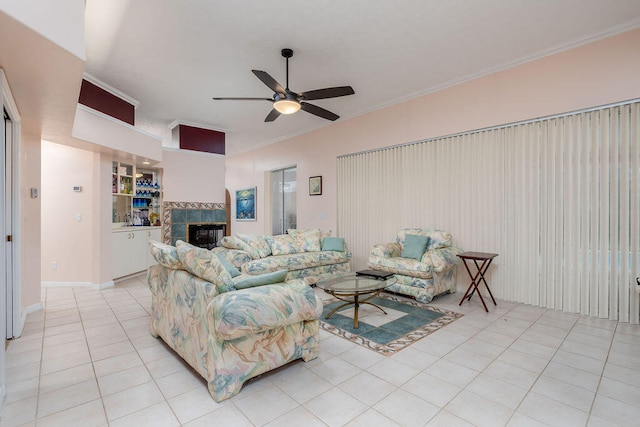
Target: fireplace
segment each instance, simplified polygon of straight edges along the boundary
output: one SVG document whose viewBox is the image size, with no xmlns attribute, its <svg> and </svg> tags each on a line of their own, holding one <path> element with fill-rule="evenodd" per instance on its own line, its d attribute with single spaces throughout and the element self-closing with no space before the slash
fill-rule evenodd
<svg viewBox="0 0 640 427">
<path fill-rule="evenodd" d="M 195 246 L 211 249 L 217 246 L 225 234 L 226 224 L 201 223 L 196 224 L 187 224 L 187 242 Z"/>
</svg>

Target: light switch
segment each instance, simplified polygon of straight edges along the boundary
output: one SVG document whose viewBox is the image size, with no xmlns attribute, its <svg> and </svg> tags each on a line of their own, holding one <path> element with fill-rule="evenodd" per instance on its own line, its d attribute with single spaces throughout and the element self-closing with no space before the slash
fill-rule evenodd
<svg viewBox="0 0 640 427">
<path fill-rule="evenodd" d="M 77 222 L 81 222 L 82 220 L 82 215 L 81 213 L 77 213 L 76 216 L 76 220 Z"/>
</svg>

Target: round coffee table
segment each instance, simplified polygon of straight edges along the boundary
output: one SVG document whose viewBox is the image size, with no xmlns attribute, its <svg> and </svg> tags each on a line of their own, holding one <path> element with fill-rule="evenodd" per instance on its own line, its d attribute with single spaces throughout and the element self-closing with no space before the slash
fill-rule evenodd
<svg viewBox="0 0 640 427">
<path fill-rule="evenodd" d="M 397 279 L 393 276 L 386 280 L 382 280 L 364 276 L 358 276 L 354 274 L 347 274 L 318 282 L 317 286 L 322 289 L 327 293 L 346 303 L 335 308 L 324 317 L 329 318 L 339 310 L 347 306 L 354 305 L 354 328 L 358 329 L 358 312 L 360 304 L 368 304 L 378 308 L 385 314 L 388 314 L 381 307 L 369 301 L 380 294 L 385 288 L 395 283 Z M 361 299 L 362 295 L 366 298 Z"/>
</svg>

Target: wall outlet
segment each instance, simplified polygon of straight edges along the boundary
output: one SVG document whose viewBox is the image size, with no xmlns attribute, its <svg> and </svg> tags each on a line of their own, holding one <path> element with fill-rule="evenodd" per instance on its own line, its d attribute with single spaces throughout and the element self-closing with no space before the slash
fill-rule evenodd
<svg viewBox="0 0 640 427">
<path fill-rule="evenodd" d="M 56 261 L 52 261 L 51 264 L 51 269 L 53 270 L 57 270 L 57 263 Z"/>
</svg>

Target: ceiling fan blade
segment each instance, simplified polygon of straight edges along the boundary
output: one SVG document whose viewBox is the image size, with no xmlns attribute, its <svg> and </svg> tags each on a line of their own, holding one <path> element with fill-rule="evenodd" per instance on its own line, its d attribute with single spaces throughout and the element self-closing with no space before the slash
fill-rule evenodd
<svg viewBox="0 0 640 427">
<path fill-rule="evenodd" d="M 301 102 L 301 109 L 307 112 L 320 117 L 328 120 L 333 121 L 338 120 L 339 116 L 327 110 L 312 104 Z"/>
<path fill-rule="evenodd" d="M 342 86 L 340 87 L 336 87 L 314 90 L 306 92 L 300 94 L 300 97 L 305 100 L 314 100 L 332 98 L 350 95 L 353 95 L 355 92 L 351 86 Z"/>
<path fill-rule="evenodd" d="M 213 100 L 264 100 L 268 101 L 273 102 L 273 99 L 269 98 L 265 98 L 241 97 L 214 97 Z"/>
<path fill-rule="evenodd" d="M 264 121 L 267 122 L 271 122 L 273 121 L 280 116 L 281 113 L 276 110 L 277 109 L 272 109 L 272 110 L 266 117 Z"/>
<path fill-rule="evenodd" d="M 274 79 L 270 76 L 267 72 L 258 70 L 252 70 L 253 73 L 268 87 L 275 92 L 284 94 L 286 92 L 284 88 Z"/>
</svg>

